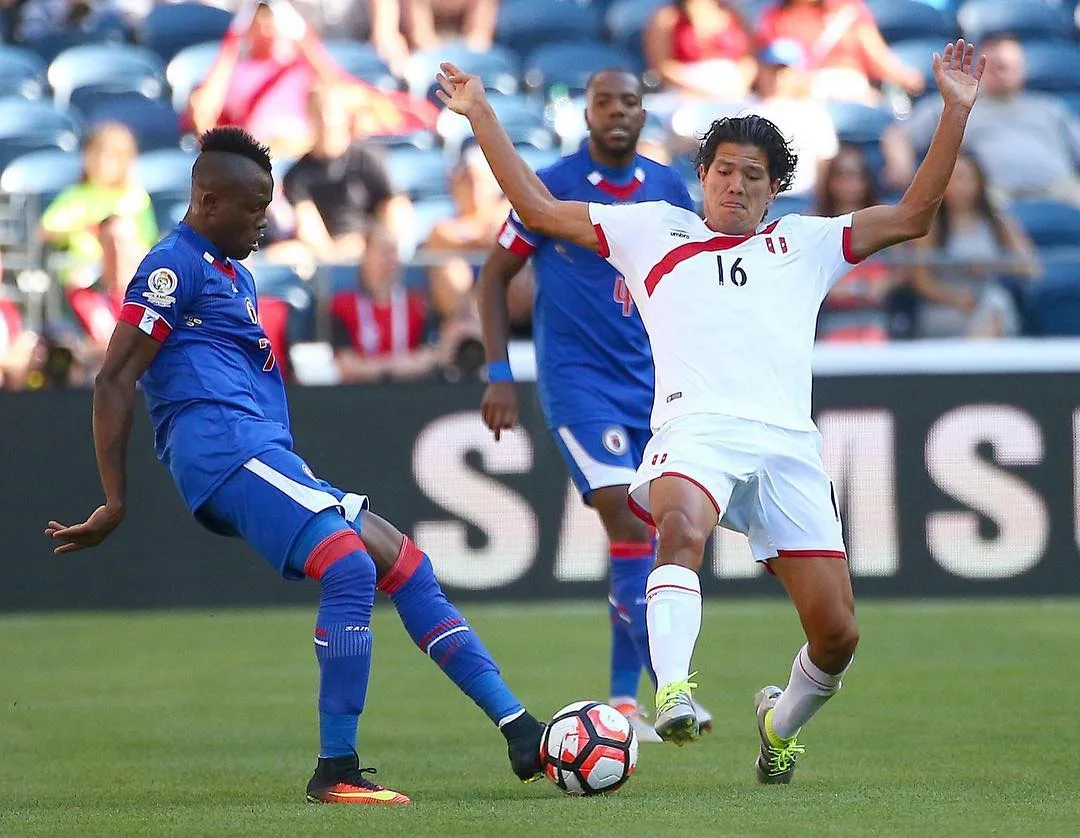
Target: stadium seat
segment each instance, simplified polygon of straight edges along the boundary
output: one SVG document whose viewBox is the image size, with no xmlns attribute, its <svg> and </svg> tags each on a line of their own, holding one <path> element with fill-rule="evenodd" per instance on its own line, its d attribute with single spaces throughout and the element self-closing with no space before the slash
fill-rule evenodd
<svg viewBox="0 0 1080 838">
<path fill-rule="evenodd" d="M 790 195 L 782 194 L 774 200 L 768 211 L 768 218 L 776 219 L 788 214 L 813 215 L 813 199 L 807 195 Z"/>
<path fill-rule="evenodd" d="M 456 213 L 456 207 L 453 201 L 448 197 L 433 197 L 416 201 L 413 205 L 413 231 L 414 240 L 411 244 L 413 248 L 418 247 L 425 241 L 433 228 L 439 222 L 453 217 Z"/>
<path fill-rule="evenodd" d="M 883 131 L 893 120 L 892 114 L 885 109 L 871 107 L 852 102 L 830 101 L 825 104 L 832 120 L 838 137 L 841 141 L 860 145 L 875 144 L 880 140 Z"/>
<path fill-rule="evenodd" d="M 370 146 L 374 146 L 385 150 L 406 147 L 410 147 L 425 150 L 431 150 L 435 148 L 439 137 L 433 132 L 429 130 L 421 130 L 402 134 L 391 134 L 375 135 L 364 138 L 364 143 Z"/>
<path fill-rule="evenodd" d="M 957 14 L 958 21 L 965 37 L 978 43 L 987 35 L 995 33 L 1009 33 L 1023 40 L 1071 40 L 1074 33 L 1073 23 L 1068 14 L 1060 7 L 1038 0 L 968 0 L 960 8 Z"/>
<path fill-rule="evenodd" d="M 135 168 L 137 181 L 156 202 L 186 202 L 190 191 L 191 170 L 197 155 L 195 153 L 176 148 L 155 150 L 143 153 L 136 159 Z"/>
<path fill-rule="evenodd" d="M 951 39 L 955 38 L 958 28 L 955 16 L 933 7 L 920 0 L 871 0 L 867 4 L 883 37 L 889 42 L 920 38 L 934 38 L 944 43 Z"/>
<path fill-rule="evenodd" d="M 922 73 L 926 86 L 927 92 L 936 91 L 936 86 L 931 65 L 932 57 L 935 52 L 940 54 L 944 46 L 944 42 L 936 38 L 921 38 L 895 42 L 890 44 L 890 48 L 897 57 L 906 64 Z"/>
<path fill-rule="evenodd" d="M 25 46 L 48 63 L 65 51 L 76 46 L 91 44 L 109 44 L 122 45 L 129 40 L 130 32 L 122 16 L 115 12 L 99 11 L 89 17 L 85 24 L 79 27 L 63 30 L 26 42 Z"/>
<path fill-rule="evenodd" d="M 160 96 L 164 90 L 165 78 L 164 66 L 158 56 L 146 49 L 130 45 L 88 44 L 65 50 L 50 64 L 47 75 L 57 105 L 62 107 L 73 105 L 81 109 L 85 103 L 78 101 L 82 94 L 134 92 L 151 99 Z"/>
<path fill-rule="evenodd" d="M 609 41 L 616 46 L 622 48 L 644 66 L 642 40 L 643 30 L 657 9 L 668 4 L 668 0 L 618 0 L 607 7 L 605 15 L 604 26 Z"/>
<path fill-rule="evenodd" d="M 178 145 L 181 135 L 179 116 L 167 101 L 148 99 L 138 94 L 128 93 L 99 98 L 96 102 L 84 110 L 90 125 L 106 121 L 115 121 L 125 124 L 133 133 L 140 151 L 174 148 Z"/>
<path fill-rule="evenodd" d="M 187 47 L 209 41 L 221 41 L 232 19 L 232 15 L 222 9 L 196 2 L 184 2 L 172 4 L 155 4 L 143 22 L 138 41 L 156 53 L 167 63 L 182 50 Z"/>
<path fill-rule="evenodd" d="M 525 54 L 543 44 L 566 41 L 596 41 L 602 37 L 602 23 L 600 10 L 596 6 L 578 4 L 569 0 L 548 0 L 542 3 L 535 0 L 505 0 L 500 6 L 495 36 L 496 42 L 521 55 Z"/>
<path fill-rule="evenodd" d="M 0 177 L 0 191 L 12 194 L 34 194 L 40 196 L 40 204 L 45 205 L 66 188 L 79 180 L 82 174 L 83 162 L 81 153 L 77 151 L 66 151 L 53 148 L 31 152 L 17 158 L 7 165 Z"/>
<path fill-rule="evenodd" d="M 310 288 L 288 265 L 257 261 L 251 267 L 258 288 L 260 320 L 273 345 L 279 361 L 284 359 L 287 365 L 287 347 L 293 343 L 312 339 L 314 332 L 314 300 Z"/>
<path fill-rule="evenodd" d="M 480 77 L 488 91 L 503 95 L 510 95 L 518 93 L 520 70 L 520 62 L 517 55 L 504 47 L 494 45 L 484 52 L 475 52 L 462 43 L 453 42 L 425 51 L 414 52 L 409 58 L 405 73 L 405 77 L 409 90 L 414 96 L 425 97 L 435 102 L 434 91 L 438 84 L 433 80 L 441 62 L 448 61 Z"/>
<path fill-rule="evenodd" d="M 46 66 L 44 61 L 34 53 L 22 48 L 0 43 L 0 97 L 15 95 L 30 99 L 41 99 L 46 87 Z"/>
<path fill-rule="evenodd" d="M 175 55 L 166 67 L 166 78 L 172 93 L 172 102 L 174 109 L 181 113 L 186 110 L 191 92 L 205 79 L 218 55 L 221 46 L 216 42 L 206 42 L 186 47 Z"/>
<path fill-rule="evenodd" d="M 0 172 L 10 162 L 23 154 L 40 149 L 55 148 L 71 151 L 77 149 L 83 126 L 74 114 L 54 106 L 51 102 L 26 100 L 20 97 L 8 97 L 0 100 Z"/>
<path fill-rule="evenodd" d="M 1045 336 L 1080 336 L 1080 266 L 1073 264 L 1048 265 L 1044 277 L 1028 286 L 1025 296 L 1023 310 L 1025 331 L 1031 334 Z"/>
<path fill-rule="evenodd" d="M 1034 244 L 1041 249 L 1049 249 L 1080 246 L 1080 210 L 1067 204 L 1046 200 L 1024 200 L 1013 202 L 1012 212 L 1025 229 Z"/>
<path fill-rule="evenodd" d="M 634 57 L 620 48 L 598 42 L 564 42 L 542 46 L 530 54 L 524 63 L 524 79 L 527 89 L 543 91 L 549 97 L 558 87 L 568 96 L 583 94 L 589 76 L 598 70 L 613 67 L 625 68 L 634 72 L 640 72 L 642 67 Z"/>
<path fill-rule="evenodd" d="M 546 124 L 542 105 L 534 99 L 520 96 L 501 96 L 491 95 L 489 100 L 500 123 L 516 145 L 526 145 L 541 148 L 551 147 L 553 143 L 551 132 Z M 471 137 L 471 130 L 467 120 L 447 109 L 440 114 L 436 124 L 436 131 L 443 139 L 448 157 L 455 158 L 467 138 Z"/>
<path fill-rule="evenodd" d="M 1027 69 L 1026 89 L 1055 93 L 1080 91 L 1080 47 L 1073 43 L 1042 42 L 1025 44 L 1025 61 Z"/>
<path fill-rule="evenodd" d="M 519 147 L 518 152 L 528 165 L 535 171 L 545 168 L 553 164 L 561 157 L 561 153 L 559 149 L 553 148 L 545 150 L 532 147 Z"/>
<path fill-rule="evenodd" d="M 349 40 L 332 39 L 323 42 L 323 45 L 337 64 L 353 77 L 385 91 L 397 91 L 400 85 L 388 66 L 370 44 Z"/>
<path fill-rule="evenodd" d="M 358 265 L 354 263 L 323 263 L 318 267 L 313 281 L 318 289 L 318 298 L 321 306 L 328 307 L 330 301 L 333 296 L 344 291 L 349 291 L 357 288 L 357 277 Z"/>
<path fill-rule="evenodd" d="M 447 171 L 443 155 L 436 151 L 426 151 L 407 147 L 388 150 L 386 157 L 387 168 L 395 191 L 407 194 L 414 200 L 424 198 L 448 195 Z"/>
</svg>

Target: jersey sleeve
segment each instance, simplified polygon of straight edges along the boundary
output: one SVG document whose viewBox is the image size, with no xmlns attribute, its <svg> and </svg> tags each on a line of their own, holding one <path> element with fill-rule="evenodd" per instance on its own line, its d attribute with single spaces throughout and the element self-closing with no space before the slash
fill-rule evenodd
<svg viewBox="0 0 1080 838">
<path fill-rule="evenodd" d="M 814 260 L 818 267 L 817 275 L 821 284 L 820 291 L 822 297 L 855 265 L 860 261 L 851 254 L 851 233 L 854 214 L 849 213 L 835 217 L 819 217 L 795 216 L 800 228 L 796 233 L 799 237 L 799 246 Z"/>
<path fill-rule="evenodd" d="M 137 328 L 159 341 L 164 341 L 177 325 L 192 301 L 199 278 L 193 271 L 189 261 L 171 251 L 157 251 L 149 253 L 140 265 L 126 292 L 119 319 Z"/>
<path fill-rule="evenodd" d="M 653 266 L 648 254 L 652 251 L 653 234 L 664 227 L 662 208 L 668 206 L 662 202 L 645 202 L 647 203 L 612 205 L 589 203 L 589 213 L 599 245 L 598 253 L 622 274 L 632 291 L 637 287 L 643 287 L 645 273 Z"/>
<path fill-rule="evenodd" d="M 506 220 L 500 229 L 497 237 L 498 245 L 522 258 L 528 258 L 534 253 L 540 243 L 541 237 L 531 232 L 526 229 L 516 211 L 511 210 Z"/>
</svg>

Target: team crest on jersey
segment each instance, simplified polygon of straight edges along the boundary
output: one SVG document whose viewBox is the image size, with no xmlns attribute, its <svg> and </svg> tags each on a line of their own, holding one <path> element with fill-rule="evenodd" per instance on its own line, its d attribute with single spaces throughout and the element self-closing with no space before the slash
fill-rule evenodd
<svg viewBox="0 0 1080 838">
<path fill-rule="evenodd" d="M 167 268 L 160 268 L 153 271 L 147 278 L 148 291 L 143 294 L 144 298 L 154 305 L 165 307 L 173 305 L 176 301 L 173 295 L 178 286 L 178 278 L 176 273 Z"/>
<path fill-rule="evenodd" d="M 628 443 L 625 432 L 622 428 L 616 427 L 610 427 L 604 431 L 602 438 L 603 443 L 606 449 L 613 454 L 620 456 L 626 453 L 628 449 Z"/>
</svg>

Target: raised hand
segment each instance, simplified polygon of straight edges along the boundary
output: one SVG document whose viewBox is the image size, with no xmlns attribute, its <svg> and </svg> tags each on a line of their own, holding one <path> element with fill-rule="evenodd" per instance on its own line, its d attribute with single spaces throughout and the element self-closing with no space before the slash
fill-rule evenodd
<svg viewBox="0 0 1080 838">
<path fill-rule="evenodd" d="M 942 55 L 934 54 L 932 64 L 935 79 L 946 106 L 952 105 L 970 108 L 975 102 L 980 82 L 988 59 L 983 54 L 976 63 L 974 59 L 974 45 L 959 38 L 955 43 L 946 45 Z"/>
<path fill-rule="evenodd" d="M 485 104 L 486 96 L 482 82 L 477 76 L 466 73 L 451 63 L 445 62 L 440 65 L 442 71 L 436 75 L 436 80 L 442 89 L 435 91 L 437 98 L 453 111 L 467 117 L 477 108 Z"/>
</svg>

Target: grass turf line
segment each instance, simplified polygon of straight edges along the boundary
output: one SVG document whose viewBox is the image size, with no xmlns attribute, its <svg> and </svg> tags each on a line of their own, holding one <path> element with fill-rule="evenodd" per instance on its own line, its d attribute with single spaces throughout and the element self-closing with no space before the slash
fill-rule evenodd
<svg viewBox="0 0 1080 838">
<path fill-rule="evenodd" d="M 638 772 L 621 792 L 603 799 L 567 799 L 547 782 L 522 787 L 510 774 L 501 735 L 410 643 L 390 607 L 376 611 L 374 673 L 361 729 L 361 762 L 381 769 L 377 779 L 414 797 L 415 806 L 391 809 L 305 805 L 302 791 L 314 763 L 316 667 L 309 640 L 314 610 L 227 611 L 155 614 L 14 616 L 0 620 L 0 836 L 162 835 L 315 836 L 352 832 L 382 836 L 556 836 L 943 835 L 1075 835 L 1080 821 L 1080 785 L 1073 767 L 1080 742 L 1070 705 L 1080 683 L 1074 652 L 1080 642 L 1080 601 L 866 602 L 859 607 L 864 640 L 843 691 L 805 731 L 807 753 L 792 787 L 756 787 L 751 769 L 757 747 L 751 694 L 764 683 L 783 683 L 801 637 L 793 612 L 779 601 L 708 603 L 694 667 L 700 670 L 698 696 L 716 715 L 717 732 L 690 748 L 642 745 Z M 607 697 L 607 608 L 597 605 L 469 606 L 463 609 L 496 657 L 513 688 L 538 716 L 545 716 L 571 700 Z"/>
</svg>

